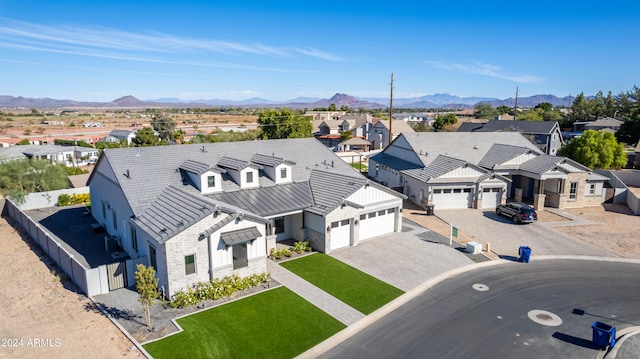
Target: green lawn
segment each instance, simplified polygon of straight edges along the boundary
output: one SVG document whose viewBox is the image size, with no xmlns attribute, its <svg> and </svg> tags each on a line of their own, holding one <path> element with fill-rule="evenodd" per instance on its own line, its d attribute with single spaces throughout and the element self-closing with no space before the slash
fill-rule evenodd
<svg viewBox="0 0 640 359">
<path fill-rule="evenodd" d="M 155 358 L 293 358 L 345 328 L 343 324 L 284 287 L 280 287 L 176 320 L 184 331 L 161 340 L 144 345 L 145 349 Z"/>
<path fill-rule="evenodd" d="M 281 263 L 284 267 L 364 314 L 369 314 L 404 293 L 403 291 L 377 279 L 325 254 L 318 253 Z"/>
<path fill-rule="evenodd" d="M 368 172 L 368 168 L 367 165 L 360 163 L 351 163 L 351 166 L 355 168 L 361 172 Z"/>
</svg>

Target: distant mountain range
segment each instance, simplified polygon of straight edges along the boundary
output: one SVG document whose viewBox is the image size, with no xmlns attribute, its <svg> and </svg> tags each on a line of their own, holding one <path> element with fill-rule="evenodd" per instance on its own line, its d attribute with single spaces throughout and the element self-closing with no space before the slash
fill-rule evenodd
<svg viewBox="0 0 640 359">
<path fill-rule="evenodd" d="M 328 99 L 302 97 L 282 102 L 272 101 L 260 98 L 253 98 L 241 101 L 216 99 L 186 101 L 173 98 L 163 98 L 143 101 L 133 96 L 125 96 L 109 102 L 85 102 L 70 100 L 62 100 L 47 98 L 31 98 L 7 96 L 0 96 L 0 108 L 35 108 L 39 109 L 48 108 L 155 108 L 159 107 L 170 108 L 222 107 L 265 108 L 284 107 L 302 109 L 327 108 L 334 103 L 337 108 L 344 106 L 354 109 L 384 109 L 389 107 L 389 98 L 359 98 L 344 94 L 337 93 Z M 502 106 L 514 107 L 515 103 L 515 98 L 504 99 L 476 97 L 462 97 L 446 94 L 436 94 L 413 98 L 393 98 L 393 108 L 417 109 L 438 108 L 456 109 L 471 108 L 481 102 L 490 104 L 495 107 Z M 518 98 L 518 107 L 533 107 L 541 103 L 550 103 L 555 106 L 569 106 L 572 99 L 568 96 L 560 98 L 553 95 L 537 95 Z"/>
</svg>

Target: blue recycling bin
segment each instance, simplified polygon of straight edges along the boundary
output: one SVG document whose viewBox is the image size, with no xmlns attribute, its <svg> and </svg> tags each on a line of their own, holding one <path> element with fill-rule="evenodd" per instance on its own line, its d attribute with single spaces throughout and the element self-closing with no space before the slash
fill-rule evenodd
<svg viewBox="0 0 640 359">
<path fill-rule="evenodd" d="M 529 263 L 530 259 L 531 252 L 531 248 L 527 246 L 520 246 L 519 249 L 519 257 L 518 261 L 521 262 L 525 263 Z"/>
<path fill-rule="evenodd" d="M 597 321 L 592 324 L 592 342 L 593 346 L 601 350 L 605 350 L 608 346 L 612 349 L 615 344 L 616 328 L 607 324 Z"/>
</svg>

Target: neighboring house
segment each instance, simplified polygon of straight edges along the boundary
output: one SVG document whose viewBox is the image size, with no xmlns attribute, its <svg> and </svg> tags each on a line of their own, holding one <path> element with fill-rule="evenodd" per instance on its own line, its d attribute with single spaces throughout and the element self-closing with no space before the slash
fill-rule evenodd
<svg viewBox="0 0 640 359">
<path fill-rule="evenodd" d="M 323 122 L 327 120 L 338 120 L 339 117 L 346 113 L 343 111 L 308 111 L 303 115 L 306 117 L 311 117 L 312 121 L 313 131 L 314 133 L 319 131 L 319 125 Z"/>
<path fill-rule="evenodd" d="M 266 270 L 267 255 L 277 242 L 288 240 L 309 241 L 313 248 L 326 253 L 345 247 L 358 245 L 360 241 L 401 230 L 402 195 L 367 179 L 313 138 L 110 149 L 104 150 L 88 182 L 91 194 L 92 215 L 132 258 L 146 256 L 149 264 L 155 266 L 160 284 L 169 296 L 190 284 L 236 273 L 242 276 Z"/>
<path fill-rule="evenodd" d="M 316 132 L 314 132 L 314 136 L 327 147 L 336 147 L 340 142 L 340 136 L 342 132 L 350 131 L 354 137 L 366 138 L 369 130 L 372 124 L 373 119 L 371 115 L 367 114 L 344 114 L 336 120 L 332 119 L 325 120 L 319 124 Z"/>
<path fill-rule="evenodd" d="M 496 204 L 505 203 L 508 198 L 532 203 L 538 209 L 545 207 L 566 208 L 599 205 L 604 201 L 604 184 L 608 179 L 569 159 L 545 154 L 535 145 L 519 132 L 452 133 L 444 132 L 403 133 L 383 151 L 369 158 L 369 176 L 382 184 L 402 191 L 413 202 L 422 206 L 433 204 L 437 208 L 495 208 Z"/>
<path fill-rule="evenodd" d="M 611 185 L 606 188 L 607 193 L 606 198 L 606 203 L 623 203 L 627 205 L 634 215 L 640 215 L 640 171 L 636 170 L 595 170 L 600 174 L 604 175 L 610 179 L 609 184 Z"/>
<path fill-rule="evenodd" d="M 624 122 L 613 118 L 605 117 L 598 119 L 594 121 L 586 121 L 576 122 L 573 124 L 574 128 L 574 132 L 582 132 L 586 130 L 608 130 L 616 133 Z"/>
<path fill-rule="evenodd" d="M 415 125 L 421 123 L 423 123 L 431 128 L 433 126 L 434 116 L 427 113 L 413 113 L 403 112 L 401 113 L 395 113 L 392 115 L 394 120 L 401 120 L 411 125 Z"/>
<path fill-rule="evenodd" d="M 34 159 L 47 161 L 56 164 L 63 164 L 70 167 L 74 166 L 74 147 L 70 146 L 52 145 L 15 145 L 15 146 L 0 148 L 0 161 L 23 159 Z"/>
<path fill-rule="evenodd" d="M 556 121 L 531 121 L 509 120 L 492 120 L 486 123 L 462 123 L 457 132 L 519 132 L 523 134 L 528 138 L 542 150 L 549 155 L 556 155 L 558 150 L 564 145 L 561 129 Z"/>
<path fill-rule="evenodd" d="M 122 141 L 126 141 L 127 145 L 131 145 L 133 140 L 136 136 L 136 135 L 140 128 L 131 130 L 127 129 L 115 129 L 110 132 L 109 135 L 99 140 L 102 142 L 110 142 L 119 143 Z M 154 130 L 154 134 L 159 137 L 159 133 Z"/>
<path fill-rule="evenodd" d="M 383 120 L 377 120 L 372 126 L 368 133 L 367 138 L 372 144 L 374 149 L 380 149 L 386 147 L 390 143 L 389 138 L 390 131 L 389 126 L 389 121 Z M 408 123 L 402 120 L 393 120 L 391 131 L 394 139 L 401 133 L 413 133 L 415 132 Z"/>
</svg>

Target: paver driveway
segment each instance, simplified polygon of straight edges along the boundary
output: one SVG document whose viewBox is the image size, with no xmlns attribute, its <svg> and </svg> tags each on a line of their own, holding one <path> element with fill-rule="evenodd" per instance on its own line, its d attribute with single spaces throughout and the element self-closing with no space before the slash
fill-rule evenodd
<svg viewBox="0 0 640 359">
<path fill-rule="evenodd" d="M 569 219 L 557 222 L 546 222 L 540 221 L 535 223 L 522 225 L 514 224 L 509 218 L 496 215 L 494 210 L 462 209 L 453 209 L 449 210 L 439 210 L 437 216 L 446 221 L 453 224 L 475 241 L 483 244 L 490 243 L 491 250 L 501 256 L 517 256 L 519 246 L 529 246 L 532 250 L 532 255 L 580 255 L 603 256 L 613 256 L 615 255 L 595 246 L 579 240 L 555 230 L 554 226 L 574 225 L 578 223 Z"/>
</svg>

